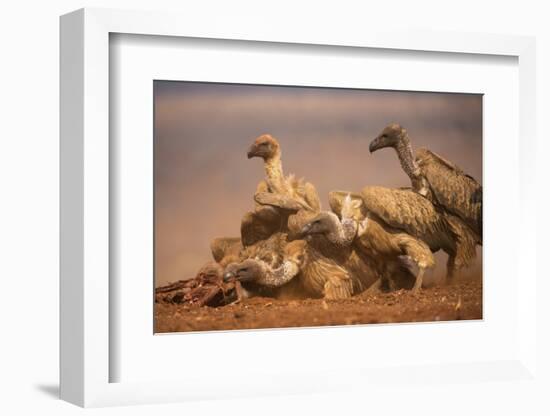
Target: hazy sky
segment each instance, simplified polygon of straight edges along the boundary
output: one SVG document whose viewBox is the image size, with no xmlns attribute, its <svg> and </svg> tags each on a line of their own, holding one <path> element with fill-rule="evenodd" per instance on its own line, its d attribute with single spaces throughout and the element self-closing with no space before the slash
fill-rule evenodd
<svg viewBox="0 0 550 416">
<path fill-rule="evenodd" d="M 389 122 L 397 122 L 407 129 L 415 148 L 425 146 L 457 164 L 478 180 L 482 181 L 482 95 L 268 86 L 155 81 L 155 213 L 156 285 L 180 279 L 193 277 L 200 266 L 211 259 L 208 243 L 216 236 L 239 236 L 241 215 L 253 208 L 253 195 L 257 184 L 264 176 L 262 160 L 256 158 L 247 160 L 246 150 L 257 136 L 267 132 L 277 138 L 281 144 L 285 174 L 293 173 L 305 178 L 316 186 L 324 208 L 328 210 L 327 193 L 335 189 L 356 191 L 367 185 L 410 186 L 410 181 L 401 169 L 394 151 L 386 148 L 371 155 L 368 150 L 369 143 Z"/>
</svg>

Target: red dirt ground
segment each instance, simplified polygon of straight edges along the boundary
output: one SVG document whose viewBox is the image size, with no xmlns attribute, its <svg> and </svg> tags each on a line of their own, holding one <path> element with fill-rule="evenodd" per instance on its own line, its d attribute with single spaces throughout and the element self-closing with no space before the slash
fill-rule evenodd
<svg viewBox="0 0 550 416">
<path fill-rule="evenodd" d="M 458 281 L 448 286 L 435 286 L 423 289 L 416 296 L 407 291 L 400 291 L 371 295 L 364 293 L 345 300 L 336 300 L 310 299 L 289 301 L 258 297 L 247 299 L 239 304 L 220 307 L 201 307 L 183 304 L 156 303 L 155 308 L 155 329 L 156 333 L 242 329 L 325 326 L 361 324 L 462 320 L 482 319 L 482 284 L 480 279 Z"/>
</svg>

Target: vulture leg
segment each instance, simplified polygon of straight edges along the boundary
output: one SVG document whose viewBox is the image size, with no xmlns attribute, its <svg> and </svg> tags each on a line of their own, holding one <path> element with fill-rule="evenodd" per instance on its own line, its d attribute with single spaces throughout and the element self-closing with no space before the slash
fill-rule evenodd
<svg viewBox="0 0 550 416">
<path fill-rule="evenodd" d="M 297 211 L 304 208 L 303 204 L 296 200 L 290 197 L 278 194 L 267 192 L 261 192 L 255 194 L 254 199 L 258 204 L 263 205 L 273 206 L 281 209 L 285 209 L 291 211 Z"/>
<path fill-rule="evenodd" d="M 423 277 L 425 270 L 424 268 L 420 267 L 417 275 L 415 283 L 412 289 L 412 293 L 416 295 L 422 286 Z"/>
<path fill-rule="evenodd" d="M 446 280 L 447 284 L 449 284 L 454 280 L 455 274 L 458 268 L 456 266 L 456 253 L 449 253 L 449 255 L 447 263 L 447 271 Z"/>
<path fill-rule="evenodd" d="M 435 260 L 431 251 L 427 245 L 420 240 L 417 240 L 407 236 L 403 236 L 402 247 L 404 252 L 418 268 L 418 272 L 416 273 L 415 282 L 411 292 L 416 295 L 422 286 L 423 276 L 426 269 L 431 268 L 435 266 Z"/>
</svg>

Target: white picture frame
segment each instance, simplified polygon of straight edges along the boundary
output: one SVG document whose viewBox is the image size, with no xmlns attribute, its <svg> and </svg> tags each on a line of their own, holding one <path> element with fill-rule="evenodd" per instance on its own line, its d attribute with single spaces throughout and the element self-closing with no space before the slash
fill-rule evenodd
<svg viewBox="0 0 550 416">
<path fill-rule="evenodd" d="M 112 263 L 109 252 L 110 226 L 110 172 L 113 168 L 109 153 L 109 36 L 114 33 L 310 45 L 331 45 L 335 47 L 374 48 L 459 54 L 505 55 L 517 58 L 519 71 L 519 141 L 535 136 L 535 40 L 529 37 L 483 34 L 415 32 L 373 28 L 354 28 L 335 34 L 314 26 L 305 32 L 299 27 L 285 27 L 283 31 L 275 24 L 243 20 L 238 26 L 219 18 L 207 27 L 190 16 L 175 14 L 94 9 L 83 9 L 61 17 L 61 351 L 61 398 L 81 406 L 98 406 L 176 401 L 221 397 L 308 393 L 358 388 L 362 385 L 384 384 L 398 378 L 403 382 L 427 383 L 455 379 L 475 383 L 485 379 L 536 380 L 536 277 L 535 263 L 536 220 L 533 215 L 520 215 L 517 242 L 518 264 L 524 274 L 517 295 L 518 343 L 515 355 L 505 360 L 462 363 L 418 364 L 413 371 L 397 368 L 350 369 L 333 367 L 309 373 L 272 373 L 261 381 L 233 377 L 231 386 L 206 377 L 192 376 L 180 381 L 111 382 L 110 364 L 118 358 L 110 348 L 110 312 L 111 304 L 109 279 Z M 535 167 L 535 151 L 533 146 L 519 146 L 519 215 L 534 212 L 533 174 Z M 477 370 L 483 372 L 483 377 L 474 376 Z M 318 377 L 328 371 L 331 377 Z"/>
</svg>

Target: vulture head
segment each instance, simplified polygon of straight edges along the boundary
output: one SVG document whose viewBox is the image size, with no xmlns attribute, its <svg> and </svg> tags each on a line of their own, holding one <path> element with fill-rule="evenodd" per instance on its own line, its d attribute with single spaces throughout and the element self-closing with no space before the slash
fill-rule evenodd
<svg viewBox="0 0 550 416">
<path fill-rule="evenodd" d="M 303 226 L 300 232 L 300 237 L 303 238 L 310 236 L 317 235 L 322 235 L 326 236 L 329 240 L 333 237 L 337 237 L 338 233 L 338 228 L 339 220 L 335 213 L 324 211 L 317 215 L 304 225 Z"/>
<path fill-rule="evenodd" d="M 248 151 L 247 155 L 249 159 L 255 157 L 260 157 L 266 161 L 280 155 L 280 146 L 278 142 L 275 138 L 268 134 L 264 134 L 255 139 L 254 143 L 250 147 Z"/>
<path fill-rule="evenodd" d="M 240 263 L 233 263 L 229 264 L 226 268 L 222 279 L 226 282 L 233 280 L 237 280 L 241 282 L 251 282 L 257 280 L 264 271 L 259 262 L 252 259 L 248 259 Z"/>
<path fill-rule="evenodd" d="M 377 150 L 388 147 L 395 147 L 403 140 L 406 135 L 406 130 L 396 123 L 392 123 L 385 127 L 381 133 L 371 142 L 369 146 L 369 150 L 371 153 Z"/>
</svg>

